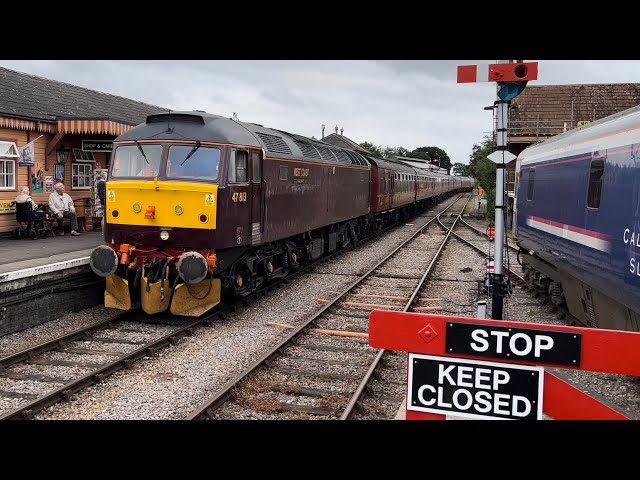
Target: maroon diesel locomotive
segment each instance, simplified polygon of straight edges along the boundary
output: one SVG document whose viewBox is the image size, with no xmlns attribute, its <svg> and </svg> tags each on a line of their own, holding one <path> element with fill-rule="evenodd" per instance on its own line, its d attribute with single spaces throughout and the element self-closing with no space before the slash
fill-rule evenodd
<svg viewBox="0 0 640 480">
<path fill-rule="evenodd" d="M 106 278 L 105 306 L 128 310 L 137 299 L 148 314 L 169 310 L 176 315 L 197 316 L 217 305 L 224 294 L 246 295 L 271 279 L 284 276 L 304 263 L 346 246 L 395 221 L 408 217 L 443 196 L 473 188 L 473 179 L 443 175 L 398 161 L 373 158 L 364 152 L 337 147 L 324 142 L 282 131 L 198 111 L 165 113 L 149 116 L 145 122 L 115 139 L 107 185 L 104 236 L 107 243 L 93 250 L 90 263 L 94 272 Z"/>
</svg>

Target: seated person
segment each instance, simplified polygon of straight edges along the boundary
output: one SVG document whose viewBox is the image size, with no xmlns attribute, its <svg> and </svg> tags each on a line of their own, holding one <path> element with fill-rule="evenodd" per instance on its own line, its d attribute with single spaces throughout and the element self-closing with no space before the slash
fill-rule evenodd
<svg viewBox="0 0 640 480">
<path fill-rule="evenodd" d="M 35 202 L 29 194 L 29 190 L 28 187 L 24 186 L 20 188 L 20 192 L 15 199 L 16 203 L 30 203 L 32 207 L 32 210 L 36 210 L 38 207 L 37 203 Z"/>
<path fill-rule="evenodd" d="M 69 195 L 65 193 L 65 189 L 64 184 L 61 182 L 54 185 L 54 192 L 51 193 L 49 197 L 49 206 L 53 214 L 56 218 L 60 232 L 55 235 L 64 236 L 64 231 L 63 224 L 64 218 L 69 218 L 71 222 L 71 235 L 76 236 L 81 235 L 77 232 L 78 226 L 77 217 L 73 201 Z"/>
</svg>

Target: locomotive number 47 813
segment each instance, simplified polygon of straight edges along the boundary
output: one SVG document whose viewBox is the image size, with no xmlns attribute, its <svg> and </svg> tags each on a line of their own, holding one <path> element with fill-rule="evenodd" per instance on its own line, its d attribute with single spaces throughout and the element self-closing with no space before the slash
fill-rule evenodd
<svg viewBox="0 0 640 480">
<path fill-rule="evenodd" d="M 246 202 L 247 198 L 247 193 L 245 192 L 236 192 L 232 194 L 232 201 L 235 202 Z"/>
</svg>

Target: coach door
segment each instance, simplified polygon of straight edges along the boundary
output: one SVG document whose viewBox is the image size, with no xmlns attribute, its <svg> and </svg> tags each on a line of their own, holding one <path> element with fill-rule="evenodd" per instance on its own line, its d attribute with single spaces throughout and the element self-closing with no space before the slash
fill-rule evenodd
<svg viewBox="0 0 640 480">
<path fill-rule="evenodd" d="M 264 230 L 263 213 L 263 207 L 264 203 L 263 196 L 262 163 L 262 153 L 257 151 L 250 151 L 251 157 L 251 181 L 250 185 L 251 193 L 251 219 L 252 245 L 261 244 L 261 235 Z"/>
</svg>

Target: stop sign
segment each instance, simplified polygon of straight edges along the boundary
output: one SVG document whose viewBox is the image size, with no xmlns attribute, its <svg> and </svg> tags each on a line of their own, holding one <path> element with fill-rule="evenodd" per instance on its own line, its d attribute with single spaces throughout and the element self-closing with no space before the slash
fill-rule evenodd
<svg viewBox="0 0 640 480">
<path fill-rule="evenodd" d="M 495 237 L 495 230 L 493 225 L 489 225 L 487 228 L 486 233 L 489 238 L 492 239 Z"/>
</svg>

